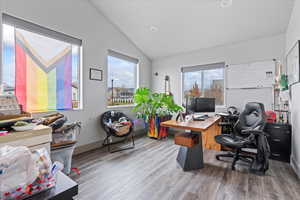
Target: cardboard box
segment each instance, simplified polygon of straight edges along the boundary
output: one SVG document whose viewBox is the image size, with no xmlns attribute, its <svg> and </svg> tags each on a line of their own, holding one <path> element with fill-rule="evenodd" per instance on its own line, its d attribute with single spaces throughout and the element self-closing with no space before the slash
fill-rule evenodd
<svg viewBox="0 0 300 200">
<path fill-rule="evenodd" d="M 32 116 L 31 113 L 23 112 L 24 113 L 13 115 L 0 115 L 0 121 L 3 120 L 8 120 L 22 118 L 26 117 L 30 117 Z"/>
</svg>

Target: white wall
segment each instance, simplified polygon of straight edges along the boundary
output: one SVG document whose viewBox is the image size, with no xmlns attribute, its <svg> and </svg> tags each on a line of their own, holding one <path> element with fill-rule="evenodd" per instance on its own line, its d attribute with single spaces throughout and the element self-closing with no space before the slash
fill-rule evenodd
<svg viewBox="0 0 300 200">
<path fill-rule="evenodd" d="M 152 86 L 154 90 L 159 91 L 164 91 L 164 76 L 168 74 L 171 78 L 171 90 L 174 95 L 176 102 L 180 104 L 181 92 L 181 67 L 188 66 L 193 66 L 197 65 L 221 62 L 225 62 L 227 64 L 238 64 L 252 62 L 257 61 L 272 60 L 273 58 L 277 59 L 282 60 L 284 54 L 285 38 L 285 34 L 254 40 L 244 42 L 225 46 L 221 46 L 213 48 L 205 49 L 185 54 L 168 57 L 156 60 L 154 60 L 152 64 L 153 68 L 152 81 Z M 153 74 L 158 71 L 159 75 L 157 77 Z"/>
<path fill-rule="evenodd" d="M 286 53 L 290 50 L 297 40 L 300 40 L 300 2 L 299 0 L 295 0 L 294 5 L 294 7 L 291 16 L 286 34 Z"/>
<path fill-rule="evenodd" d="M 47 1 L 35 0 L 2 0 L 2 11 L 6 13 L 32 22 L 69 35 L 79 38 L 83 40 L 83 111 L 73 111 L 65 112 L 69 119 L 83 122 L 83 129 L 79 139 L 79 144 L 82 145 L 96 142 L 103 139 L 105 135 L 101 129 L 99 123 L 99 115 L 107 110 L 106 105 L 106 80 L 102 82 L 94 81 L 89 80 L 89 67 L 101 67 L 104 71 L 104 79 L 106 79 L 106 60 L 107 50 L 111 49 L 136 58 L 140 59 L 140 86 L 150 87 L 151 75 L 151 61 L 126 37 L 93 7 L 90 4 L 87 0 L 51 0 Z M 127 107 L 126 112 L 130 112 Z"/>
<path fill-rule="evenodd" d="M 0 16 L 0 40 L 1 42 L 2 41 L 2 17 Z M 1 44 L 0 46 L 0 67 L 2 64 L 2 46 Z M 0 14 L 2 13 L 2 0 L 0 0 Z M 0 42 L 0 44 L 2 43 Z"/>
<path fill-rule="evenodd" d="M 292 154 L 291 163 L 294 169 L 300 178 L 300 118 L 299 114 L 300 110 L 300 83 L 297 84 L 292 86 L 292 95 L 291 106 L 290 111 L 291 109 L 292 131 Z M 300 40 L 300 0 L 295 0 L 293 10 L 289 24 L 286 35 L 286 54 L 287 54 L 289 50 L 290 50 L 297 40 Z"/>
</svg>

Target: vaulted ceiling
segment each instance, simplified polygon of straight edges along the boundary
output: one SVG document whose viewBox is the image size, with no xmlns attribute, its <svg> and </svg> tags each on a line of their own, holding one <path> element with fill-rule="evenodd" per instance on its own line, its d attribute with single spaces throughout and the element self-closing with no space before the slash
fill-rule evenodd
<svg viewBox="0 0 300 200">
<path fill-rule="evenodd" d="M 148 56 L 153 59 L 166 56 L 222 45 L 280 34 L 286 31 L 293 5 L 294 0 L 233 0 L 232 6 L 224 8 L 220 7 L 220 0 L 90 0 L 95 7 L 100 11 L 114 24 Z"/>
</svg>

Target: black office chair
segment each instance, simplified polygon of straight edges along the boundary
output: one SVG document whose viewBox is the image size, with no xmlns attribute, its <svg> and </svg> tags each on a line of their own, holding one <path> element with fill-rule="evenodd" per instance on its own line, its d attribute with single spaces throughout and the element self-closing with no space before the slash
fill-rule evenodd
<svg viewBox="0 0 300 200">
<path fill-rule="evenodd" d="M 222 129 L 221 129 L 223 134 L 231 134 L 233 131 L 234 126 L 236 123 L 239 117 L 239 113 L 237 108 L 233 106 L 231 106 L 227 108 L 227 112 L 221 113 L 216 114 L 220 116 L 221 116 L 221 122 L 219 122 L 219 127 L 220 125 Z"/>
<path fill-rule="evenodd" d="M 259 159 L 260 163 L 264 161 L 262 171 L 265 172 L 268 168 L 268 144 L 261 144 L 267 142 L 266 139 L 265 134 L 263 131 L 265 124 L 265 116 L 264 105 L 260 103 L 252 102 L 246 104 L 244 111 L 239 115 L 239 118 L 234 127 L 234 131 L 230 134 L 225 134 L 219 135 L 215 137 L 216 142 L 226 147 L 232 148 L 233 152 L 229 152 L 225 154 L 220 154 L 216 156 L 217 161 L 218 160 L 223 157 L 227 157 L 233 158 L 232 166 L 232 170 L 235 170 L 236 161 L 240 160 L 250 164 L 250 166 L 254 164 L 255 159 Z M 258 149 L 258 153 L 262 153 L 259 155 L 255 154 L 255 156 L 250 155 L 249 152 L 242 151 L 243 148 L 253 148 Z M 262 136 L 263 140 L 259 139 L 259 136 Z M 266 147 L 266 151 L 260 150 Z M 267 155 L 260 155 L 264 153 Z"/>
</svg>

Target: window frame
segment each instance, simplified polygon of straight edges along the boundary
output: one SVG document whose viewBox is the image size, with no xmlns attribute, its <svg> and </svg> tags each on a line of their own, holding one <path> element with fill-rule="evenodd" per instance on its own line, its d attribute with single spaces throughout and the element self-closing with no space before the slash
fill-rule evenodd
<svg viewBox="0 0 300 200">
<path fill-rule="evenodd" d="M 140 67 L 140 63 L 138 59 L 124 54 L 114 50 L 108 49 L 106 57 L 106 79 L 106 97 L 105 102 L 106 100 L 106 106 L 108 109 L 113 108 L 128 108 L 133 107 L 135 106 L 134 102 L 133 104 L 119 105 L 109 105 L 108 102 L 108 98 L 110 95 L 108 91 L 108 82 L 110 81 L 109 78 L 109 72 L 108 67 L 109 69 L 109 63 L 108 58 L 109 56 L 113 57 L 133 63 L 136 65 L 135 70 L 135 91 L 138 87 L 139 89 L 139 80 L 140 74 L 139 76 Z"/>
<path fill-rule="evenodd" d="M 227 66 L 225 62 L 216 62 L 218 63 L 204 64 L 192 66 L 189 66 L 181 67 L 181 105 L 185 104 L 184 99 L 184 73 L 189 72 L 194 72 L 204 70 L 216 69 L 223 68 L 224 72 L 224 77 L 223 82 L 224 80 L 223 98 L 223 105 L 216 105 L 216 108 L 222 108 L 226 107 L 227 103 L 226 91 L 227 89 L 227 72 L 226 68 Z"/>
<path fill-rule="evenodd" d="M 14 27 L 14 29 L 18 28 L 32 33 L 38 34 L 42 36 L 68 43 L 71 45 L 77 45 L 79 49 L 78 67 L 79 67 L 78 71 L 79 93 L 78 100 L 79 98 L 79 104 L 78 108 L 73 108 L 70 110 L 50 110 L 46 112 L 65 111 L 78 111 L 83 110 L 83 55 L 83 44 L 82 40 L 72 36 L 66 34 L 61 32 L 55 31 L 44 26 L 12 16 L 5 13 L 2 13 L 0 22 L 1 22 L 0 26 L 1 24 L 2 28 L 4 24 Z M 0 84 L 2 81 L 2 70 L 4 66 L 3 65 L 3 56 L 1 56 L 0 59 L 1 63 L 0 64 Z M 1 27 L 0 41 L 1 45 L 1 50 L 3 46 L 3 39 L 2 35 L 3 31 Z M 38 113 L 40 112 L 36 112 L 34 113 Z"/>
</svg>

